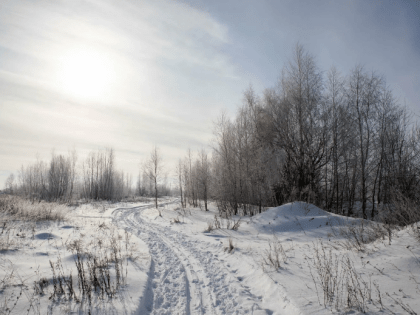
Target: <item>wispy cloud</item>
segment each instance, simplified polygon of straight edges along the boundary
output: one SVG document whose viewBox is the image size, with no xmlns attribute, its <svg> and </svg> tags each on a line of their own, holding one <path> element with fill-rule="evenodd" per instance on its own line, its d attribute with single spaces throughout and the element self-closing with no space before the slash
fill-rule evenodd
<svg viewBox="0 0 420 315">
<path fill-rule="evenodd" d="M 196 147 L 205 146 L 211 136 L 211 117 L 227 104 L 234 105 L 242 90 L 242 85 L 236 86 L 241 76 L 236 66 L 223 51 L 223 47 L 229 44 L 228 28 L 205 12 L 176 1 L 91 1 L 60 2 L 40 1 L 8 2 L 1 4 L 0 17 L 0 89 L 2 93 L 0 123 L 0 149 L 3 153 L 2 174 L 16 170 L 29 156 L 33 159 L 37 152 L 48 155 L 52 147 L 62 152 L 74 146 L 82 149 L 112 146 L 127 155 L 120 158 L 133 161 L 141 159 L 154 144 L 162 146 L 162 151 L 174 160 L 189 146 Z M 105 61 L 104 67 L 112 68 L 111 84 L 99 95 L 89 98 L 78 95 L 63 85 L 63 70 L 70 55 L 89 50 L 101 53 Z M 138 162 L 125 165 L 125 170 L 136 173 Z M 5 178 L 0 178 L 0 185 Z"/>
</svg>

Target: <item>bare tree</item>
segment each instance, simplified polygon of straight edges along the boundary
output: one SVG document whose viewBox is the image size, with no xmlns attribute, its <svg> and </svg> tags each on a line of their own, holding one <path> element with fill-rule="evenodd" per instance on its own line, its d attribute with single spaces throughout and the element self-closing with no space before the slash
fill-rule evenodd
<svg viewBox="0 0 420 315">
<path fill-rule="evenodd" d="M 360 176 L 362 209 L 363 218 L 367 220 L 367 204 L 370 181 L 369 181 L 372 176 L 372 166 L 375 162 L 373 146 L 375 137 L 375 127 L 377 114 L 377 110 L 383 86 L 383 79 L 373 73 L 370 75 L 364 72 L 363 67 L 357 66 L 352 72 L 349 80 L 348 95 L 348 99 L 355 122 L 358 144 L 358 153 L 359 161 L 358 166 L 360 170 Z"/>
<path fill-rule="evenodd" d="M 343 163 L 344 155 L 347 148 L 348 150 L 348 140 L 349 134 L 346 122 L 350 120 L 345 109 L 345 93 L 344 80 L 336 68 L 332 67 L 327 75 L 325 101 L 330 117 L 330 123 L 329 127 L 331 134 L 331 140 L 330 164 L 325 166 L 325 174 L 324 178 L 325 184 L 325 205 L 328 210 L 334 207 L 335 213 L 342 212 L 342 197 L 340 203 L 340 192 L 344 184 L 343 181 L 343 177 L 340 171 L 340 167 Z"/>
<path fill-rule="evenodd" d="M 5 187 L 7 191 L 7 193 L 12 194 L 14 193 L 14 183 L 15 177 L 13 173 L 11 173 L 7 178 L 5 183 Z"/>
<path fill-rule="evenodd" d="M 186 173 L 185 171 L 187 182 L 186 196 L 188 197 L 190 205 L 191 205 L 195 207 L 198 205 L 197 200 L 196 174 L 196 170 L 193 166 L 193 156 L 192 152 L 190 148 L 188 148 L 187 152 L 187 156 L 185 157 Z"/>
<path fill-rule="evenodd" d="M 48 174 L 48 183 L 49 199 L 55 201 L 64 199 L 68 191 L 69 187 L 71 171 L 70 161 L 62 155 L 55 155 L 53 152 Z"/>
<path fill-rule="evenodd" d="M 73 196 L 75 186 L 77 179 L 77 172 L 76 168 L 77 160 L 77 153 L 75 149 L 73 149 L 73 150 L 69 152 L 69 160 L 70 172 L 70 176 L 69 181 L 70 181 L 69 185 L 68 200 L 70 201 Z"/>
<path fill-rule="evenodd" d="M 121 176 L 115 171 L 115 157 L 114 150 L 112 148 L 104 150 L 106 151 L 91 152 L 83 164 L 82 184 L 84 197 L 97 200 L 101 199 L 105 200 L 120 199 L 122 195 L 119 193 L 122 188 L 116 186 L 116 182 L 120 186 L 124 186 L 124 180 L 116 179 Z M 115 194 L 117 190 L 118 194 Z"/>
<path fill-rule="evenodd" d="M 19 177 L 20 190 L 23 196 L 30 198 L 32 201 L 39 200 L 43 200 L 48 199 L 48 168 L 45 162 L 37 158 L 37 162 L 26 167 L 22 166 L 19 172 Z"/>
<path fill-rule="evenodd" d="M 204 201 L 205 207 L 205 211 L 208 211 L 208 200 L 210 181 L 210 164 L 207 155 L 206 151 L 203 149 L 199 152 L 198 159 L 198 166 L 199 164 L 198 173 L 198 182 L 199 186 L 200 198 Z"/>
<path fill-rule="evenodd" d="M 222 113 L 215 125 L 214 136 L 215 134 L 214 161 L 214 173 L 217 178 L 217 184 L 214 185 L 214 193 L 217 199 L 218 203 L 219 212 L 224 215 L 238 214 L 239 204 L 239 196 L 238 167 L 238 162 L 235 151 L 235 125 L 228 119 L 226 114 Z"/>
<path fill-rule="evenodd" d="M 186 206 L 186 205 L 184 201 L 185 188 L 184 190 L 185 184 L 185 180 L 184 165 L 181 159 L 179 159 L 178 162 L 178 164 L 176 168 L 176 173 L 178 178 L 178 182 L 180 194 L 181 204 L 182 208 L 185 208 Z"/>
<path fill-rule="evenodd" d="M 328 117 L 322 102 L 323 85 L 321 71 L 317 68 L 314 58 L 304 50 L 302 46 L 298 44 L 295 49 L 294 58 L 284 69 L 277 94 L 272 93 L 266 104 L 266 109 L 272 118 L 272 129 L 274 133 L 273 144 L 285 152 L 285 158 L 283 173 L 283 190 L 290 194 L 291 199 L 311 199 L 310 197 L 319 193 L 319 184 L 322 175 L 321 171 L 327 162 L 328 145 L 328 123 L 324 120 Z"/>
<path fill-rule="evenodd" d="M 143 163 L 142 168 L 144 173 L 149 179 L 153 186 L 155 201 L 155 206 L 157 210 L 158 208 L 158 186 L 165 177 L 163 161 L 158 147 L 154 146 L 151 153 L 149 158 Z"/>
</svg>

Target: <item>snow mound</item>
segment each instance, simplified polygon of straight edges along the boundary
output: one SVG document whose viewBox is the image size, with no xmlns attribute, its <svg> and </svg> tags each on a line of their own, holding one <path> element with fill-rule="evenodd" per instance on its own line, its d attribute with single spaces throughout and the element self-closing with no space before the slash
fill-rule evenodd
<svg viewBox="0 0 420 315">
<path fill-rule="evenodd" d="M 293 202 L 282 205 L 278 207 L 272 208 L 263 213 L 259 214 L 260 217 L 264 217 L 270 214 L 282 215 L 299 216 L 328 216 L 332 214 L 315 206 L 316 205 L 310 204 L 304 202 Z"/>
<path fill-rule="evenodd" d="M 295 202 L 269 209 L 262 213 L 255 216 L 252 220 L 253 226 L 262 232 L 268 232 L 272 233 L 277 232 L 292 232 L 303 231 L 306 233 L 316 234 L 312 236 L 322 237 L 325 232 L 325 228 L 329 229 L 330 227 L 337 226 L 342 226 L 349 223 L 349 218 L 333 214 L 319 208 L 314 205 L 303 202 Z"/>
</svg>

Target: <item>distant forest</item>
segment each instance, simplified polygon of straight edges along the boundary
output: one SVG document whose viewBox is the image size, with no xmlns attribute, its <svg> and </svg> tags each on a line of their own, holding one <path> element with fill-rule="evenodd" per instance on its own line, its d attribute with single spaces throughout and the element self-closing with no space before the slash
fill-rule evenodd
<svg viewBox="0 0 420 315">
<path fill-rule="evenodd" d="M 182 206 L 199 206 L 206 210 L 208 200 L 216 201 L 221 215 L 254 215 L 269 207 L 299 200 L 314 204 L 333 213 L 383 221 L 389 223 L 406 224 L 420 220 L 417 206 L 420 202 L 420 129 L 410 112 L 395 99 L 384 77 L 361 66 L 355 66 L 348 75 L 343 75 L 333 66 L 327 73 L 318 68 L 314 57 L 298 44 L 291 59 L 284 67 L 277 85 L 258 95 L 250 88 L 243 94 L 243 103 L 232 120 L 222 113 L 215 124 L 211 155 L 202 149 L 194 157 L 190 149 L 185 158 L 180 159 L 175 172 L 178 185 L 175 193 L 181 196 Z M 132 196 L 157 196 L 171 193 L 167 183 L 168 172 L 163 170 L 159 149 L 155 148 L 150 157 L 142 164 L 136 186 L 132 187 L 131 175 L 115 170 L 115 157 L 112 149 L 93 153 L 76 169 L 77 154 L 73 152 L 67 156 L 53 155 L 49 163 L 40 162 L 22 167 L 16 179 L 12 174 L 6 182 L 7 191 L 40 200 L 67 201 L 76 198 L 119 200 Z"/>
</svg>

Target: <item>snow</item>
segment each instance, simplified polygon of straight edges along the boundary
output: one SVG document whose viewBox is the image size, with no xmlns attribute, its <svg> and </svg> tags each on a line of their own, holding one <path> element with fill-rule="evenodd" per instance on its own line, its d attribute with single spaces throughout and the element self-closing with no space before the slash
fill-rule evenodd
<svg viewBox="0 0 420 315">
<path fill-rule="evenodd" d="M 63 314 L 88 314 L 88 308 L 94 314 L 317 314 L 339 313 L 360 314 L 361 310 L 349 309 L 343 304 L 337 310 L 334 304 L 323 305 L 323 293 L 318 283 L 317 292 L 313 279 L 317 279 L 314 267 L 314 249 L 323 249 L 339 262 L 348 256 L 359 276 L 371 286 L 372 301 L 367 300 L 365 304 L 367 314 L 409 314 L 409 310 L 420 314 L 420 254 L 419 243 L 410 227 L 394 232 L 390 242 L 387 235 L 359 248 L 353 247 L 343 231 L 351 227 L 369 231 L 368 221 L 339 216 L 302 202 L 297 202 L 270 209 L 253 217 L 232 217 L 234 221 L 241 220 L 238 230 L 227 229 L 227 219 L 218 218 L 222 228 L 205 232 L 218 213 L 217 208 L 211 203 L 208 213 L 197 208 L 181 209 L 178 199 L 160 199 L 160 212 L 153 208 L 153 202 L 103 204 L 84 204 L 71 209 L 68 222 L 42 223 L 25 227 L 25 236 L 16 236 L 15 245 L 1 252 L 0 276 L 4 289 L 0 294 L 0 306 L 6 303 L 10 308 L 18 301 L 10 314 Z M 126 281 L 113 299 L 93 299 L 93 305 L 55 299 L 49 300 L 53 287 L 51 283 L 45 290 L 49 292 L 42 296 L 33 294 L 33 283 L 45 277 L 51 282 L 52 276 L 49 260 L 55 262 L 60 256 L 65 272 L 76 272 L 73 254 L 68 249 L 68 244 L 81 239 L 89 251 L 96 252 L 98 240 L 106 240 L 112 233 L 121 235 L 120 240 L 123 251 L 130 257 L 123 262 L 127 273 Z M 266 264 L 270 247 L 276 244 L 284 249 L 284 256 L 280 254 L 280 269 Z M 130 234 L 129 250 L 125 249 L 125 230 Z M 229 242 L 233 243 L 233 251 L 228 250 Z M 375 283 L 380 291 L 380 303 Z M 22 287 L 24 293 L 17 299 Z"/>
<path fill-rule="evenodd" d="M 50 261 L 54 264 L 60 259 L 64 275 L 67 276 L 72 272 L 75 288 L 77 276 L 74 254 L 67 247 L 75 241 L 81 240 L 86 252 L 93 254 L 97 251 L 98 246 L 97 241 L 101 239 L 106 247 L 109 233 L 124 236 L 124 231 L 113 225 L 108 211 L 102 213 L 90 205 L 84 205 L 71 212 L 71 218 L 68 222 L 31 224 L 31 228 L 24 227 L 19 235 L 19 243 L 8 250 L 3 250 L 0 257 L 1 266 L 0 275 L 4 285 L 3 297 L 0 307 L 4 310 L 8 309 L 12 310 L 11 314 L 39 314 L 86 313 L 89 308 L 86 301 L 77 304 L 73 298 L 71 302 L 66 302 L 66 296 L 51 298 L 54 287 L 50 284 L 42 295 L 34 294 L 34 282 L 46 278 L 52 284 L 52 274 Z M 147 287 L 147 274 L 150 267 L 150 257 L 147 246 L 140 239 L 130 238 L 130 244 L 135 246 L 134 255 L 138 254 L 138 258 L 134 261 L 128 258 L 127 273 L 130 278 L 113 299 L 92 299 L 92 308 L 96 314 L 115 314 L 134 313 L 139 306 L 139 302 Z M 77 289 L 76 294 L 81 297 Z"/>
</svg>

